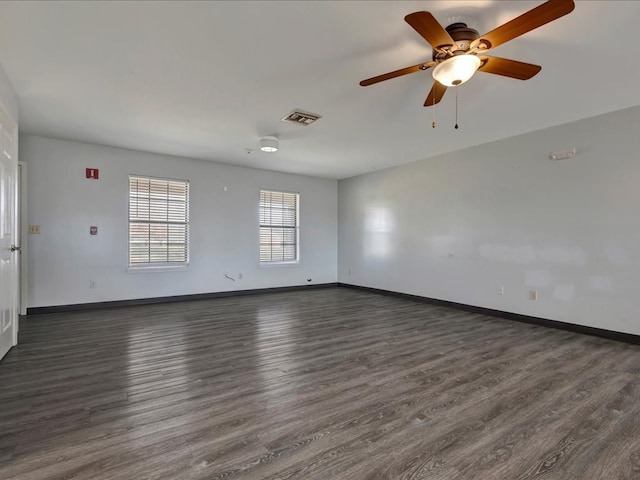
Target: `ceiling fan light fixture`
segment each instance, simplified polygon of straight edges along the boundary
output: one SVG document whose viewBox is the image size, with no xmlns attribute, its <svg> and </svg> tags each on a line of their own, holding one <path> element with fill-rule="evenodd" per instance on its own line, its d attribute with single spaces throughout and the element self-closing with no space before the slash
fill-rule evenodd
<svg viewBox="0 0 640 480">
<path fill-rule="evenodd" d="M 434 79 L 445 86 L 450 87 L 461 85 L 470 79 L 481 65 L 481 59 L 475 55 L 465 54 L 452 57 L 438 64 L 434 69 L 432 74 Z"/>
<path fill-rule="evenodd" d="M 279 145 L 278 138 L 273 136 L 265 136 L 259 139 L 260 146 L 260 150 L 267 153 L 274 153 L 278 151 Z"/>
</svg>

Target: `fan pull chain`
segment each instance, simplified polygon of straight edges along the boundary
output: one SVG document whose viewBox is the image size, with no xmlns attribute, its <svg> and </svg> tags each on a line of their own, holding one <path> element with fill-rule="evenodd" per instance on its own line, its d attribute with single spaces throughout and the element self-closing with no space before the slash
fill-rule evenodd
<svg viewBox="0 0 640 480">
<path fill-rule="evenodd" d="M 457 129 L 459 128 L 458 121 L 458 90 L 456 87 L 456 94 L 455 113 L 455 120 L 456 122 L 454 128 Z"/>
<path fill-rule="evenodd" d="M 432 128 L 436 129 L 435 112 L 435 98 L 433 99 L 432 108 Z"/>
</svg>

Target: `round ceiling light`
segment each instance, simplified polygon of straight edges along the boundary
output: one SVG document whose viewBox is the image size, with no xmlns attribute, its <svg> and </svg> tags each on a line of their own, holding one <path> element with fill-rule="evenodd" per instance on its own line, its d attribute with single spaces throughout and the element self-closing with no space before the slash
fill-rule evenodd
<svg viewBox="0 0 640 480">
<path fill-rule="evenodd" d="M 449 87 L 457 86 L 462 84 L 469 80 L 481 65 L 481 59 L 475 55 L 464 54 L 452 57 L 438 64 L 434 69 L 432 74 L 434 79 L 443 85 Z"/>
<path fill-rule="evenodd" d="M 260 150 L 264 152 L 270 153 L 274 153 L 278 151 L 279 147 L 279 143 L 277 137 L 271 136 L 265 136 L 259 139 L 260 146 Z"/>
</svg>

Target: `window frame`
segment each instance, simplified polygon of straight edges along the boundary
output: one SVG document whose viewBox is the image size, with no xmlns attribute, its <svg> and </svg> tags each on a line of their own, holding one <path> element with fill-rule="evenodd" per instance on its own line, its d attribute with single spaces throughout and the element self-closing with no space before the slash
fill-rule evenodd
<svg viewBox="0 0 640 480">
<path fill-rule="evenodd" d="M 191 188 L 190 181 L 186 179 L 169 178 L 138 174 L 128 174 L 128 227 L 127 232 L 128 236 L 127 241 L 128 272 L 170 271 L 183 270 L 188 270 L 190 263 L 190 201 Z M 132 220 L 132 179 L 138 179 L 152 182 L 154 181 L 167 182 L 167 186 L 172 182 L 182 184 L 185 188 L 184 200 L 185 200 L 185 222 L 165 222 Z M 132 263 L 131 248 L 132 243 L 131 238 L 131 226 L 135 223 L 163 225 L 184 225 L 184 237 L 185 261 L 160 261 L 140 262 Z M 164 243 L 168 245 L 168 232 Z M 169 204 L 167 200 L 167 212 Z"/>
<path fill-rule="evenodd" d="M 260 188 L 258 196 L 258 257 L 260 267 L 298 266 L 301 262 L 300 257 L 300 240 L 301 236 L 300 229 L 300 193 L 286 190 L 278 190 L 270 188 Z M 295 201 L 296 205 L 295 214 L 295 219 L 296 223 L 293 229 L 295 233 L 295 259 L 291 260 L 261 260 L 261 248 L 263 244 L 261 242 L 261 228 L 280 228 L 283 226 L 271 224 L 262 224 L 261 219 L 262 208 L 261 204 L 261 200 L 263 192 L 267 192 L 272 193 L 288 195 L 295 195 Z"/>
</svg>

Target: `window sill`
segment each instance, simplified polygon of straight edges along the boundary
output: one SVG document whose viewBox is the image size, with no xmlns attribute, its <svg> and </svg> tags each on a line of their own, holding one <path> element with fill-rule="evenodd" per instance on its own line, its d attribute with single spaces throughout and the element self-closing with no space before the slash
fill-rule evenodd
<svg viewBox="0 0 640 480">
<path fill-rule="evenodd" d="M 187 271 L 191 268 L 188 264 L 186 265 L 178 265 L 172 266 L 168 265 L 150 266 L 129 266 L 127 269 L 127 273 L 161 273 L 181 271 Z"/>
<path fill-rule="evenodd" d="M 265 268 L 286 267 L 295 267 L 300 266 L 300 262 L 298 261 L 292 261 L 288 262 L 266 262 L 260 263 L 260 268 Z"/>
</svg>

